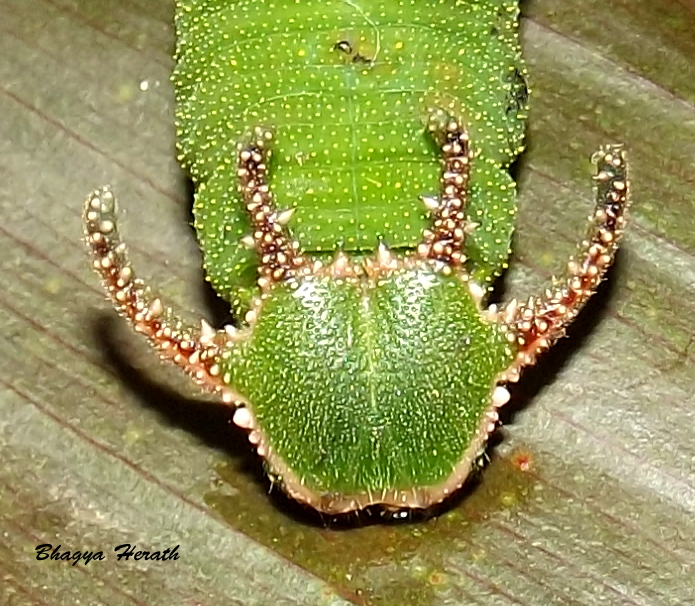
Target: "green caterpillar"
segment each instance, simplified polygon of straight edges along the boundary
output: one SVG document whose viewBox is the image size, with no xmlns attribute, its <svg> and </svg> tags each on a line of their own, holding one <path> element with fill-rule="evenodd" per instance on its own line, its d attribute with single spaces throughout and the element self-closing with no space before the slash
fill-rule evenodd
<svg viewBox="0 0 695 606">
<path fill-rule="evenodd" d="M 236 144 L 258 124 L 272 129 L 276 139 L 270 180 L 279 208 L 294 209 L 293 234 L 312 254 L 331 256 L 337 246 L 348 252 L 371 252 L 381 240 L 394 249 L 413 249 L 427 223 L 426 209 L 413 203 L 423 196 L 437 195 L 439 185 L 439 154 L 423 126 L 433 108 L 441 108 L 462 119 L 472 139 L 477 160 L 472 169 L 468 216 L 479 225 L 465 244 L 471 275 L 483 284 L 500 273 L 506 264 L 514 222 L 516 191 L 506 168 L 522 148 L 527 97 L 517 36 L 518 2 L 506 0 L 425 0 L 373 2 L 331 1 L 274 2 L 212 0 L 177 3 L 177 66 L 174 74 L 181 159 L 196 181 L 195 226 L 205 257 L 206 271 L 217 292 L 234 302 L 247 301 L 256 279 L 254 254 L 240 239 L 251 230 L 247 215 L 236 194 L 235 173 L 228 169 L 235 156 Z"/>
<path fill-rule="evenodd" d="M 612 144 L 595 153 L 597 201 L 587 234 L 560 281 L 526 303 L 484 307 L 491 280 L 506 268 L 515 214 L 515 188 L 507 168 L 522 148 L 527 92 L 517 38 L 518 3 L 507 0 L 238 0 L 178 0 L 176 17 L 178 37 L 175 76 L 181 160 L 195 181 L 195 227 L 204 255 L 207 277 L 236 313 L 237 321 L 216 331 L 205 321 L 190 327 L 137 279 L 119 234 L 113 193 L 106 187 L 92 193 L 85 202 L 85 236 L 96 267 L 116 307 L 159 353 L 235 409 L 234 418 L 265 461 L 270 477 L 294 498 L 323 512 L 337 514 L 377 505 L 392 510 L 430 507 L 459 488 L 476 464 L 510 394 L 504 387 L 558 339 L 594 291 L 612 262 L 624 226 L 629 187 L 624 150 Z"/>
</svg>

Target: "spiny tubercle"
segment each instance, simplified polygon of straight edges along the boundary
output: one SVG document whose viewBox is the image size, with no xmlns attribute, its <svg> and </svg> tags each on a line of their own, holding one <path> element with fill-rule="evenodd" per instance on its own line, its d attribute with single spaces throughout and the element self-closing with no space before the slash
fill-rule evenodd
<svg viewBox="0 0 695 606">
<path fill-rule="evenodd" d="M 536 298 L 531 297 L 526 304 L 520 305 L 515 301 L 511 302 L 503 313 L 504 320 L 510 330 L 507 338 L 518 345 L 517 369 L 534 362 L 537 354 L 551 346 L 556 340 L 564 335 L 565 329 L 596 290 L 608 268 L 612 264 L 625 223 L 625 212 L 629 203 L 629 187 L 625 154 L 621 146 L 614 145 L 603 148 L 592 158 L 597 167 L 597 172 L 594 178 L 597 182 L 597 200 L 595 210 L 590 219 L 587 236 L 582 243 L 579 254 L 568 262 L 565 277 L 554 282 L 559 285 L 547 290 L 543 296 Z"/>
<path fill-rule="evenodd" d="M 460 266 L 465 260 L 463 252 L 465 237 L 469 226 L 465 216 L 465 209 L 468 190 L 472 153 L 469 143 L 469 137 L 459 122 L 450 117 L 434 114 L 428 125 L 428 129 L 440 146 L 444 161 L 441 179 L 441 190 L 439 198 L 424 198 L 425 205 L 432 211 L 431 227 L 423 232 L 423 239 L 417 250 L 421 258 L 439 261 L 449 266 Z"/>
<path fill-rule="evenodd" d="M 299 242 L 292 239 L 285 225 L 290 219 L 292 211 L 277 212 L 267 180 L 267 162 L 270 156 L 269 144 L 272 140 L 272 133 L 268 130 L 256 127 L 250 143 L 240 145 L 238 153 L 237 182 L 252 224 L 253 231 L 251 244 L 255 247 L 260 259 L 259 268 L 259 285 L 263 290 L 272 282 L 286 281 L 291 280 L 308 271 L 308 264 L 299 251 Z"/>
<path fill-rule="evenodd" d="M 86 201 L 84 212 L 85 239 L 92 256 L 94 269 L 100 274 L 107 292 L 117 310 L 129 321 L 136 331 L 143 333 L 162 358 L 171 360 L 204 387 L 212 391 L 221 391 L 225 402 L 232 402 L 235 397 L 225 387 L 220 378 L 219 356 L 226 342 L 233 337 L 226 331 L 215 331 L 202 319 L 200 329 L 187 326 L 168 308 L 163 306 L 161 299 L 153 296 L 142 280 L 136 278 L 128 256 L 126 245 L 121 241 L 117 226 L 115 197 L 107 187 L 91 192 Z"/>
</svg>

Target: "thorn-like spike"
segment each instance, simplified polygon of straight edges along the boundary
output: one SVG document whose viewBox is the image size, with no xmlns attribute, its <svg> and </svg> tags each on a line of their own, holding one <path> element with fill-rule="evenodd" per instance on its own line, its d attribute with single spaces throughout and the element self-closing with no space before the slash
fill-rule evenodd
<svg viewBox="0 0 695 606">
<path fill-rule="evenodd" d="M 516 315 L 518 308 L 518 299 L 512 299 L 506 306 L 504 310 L 504 322 L 509 323 L 513 320 Z"/>
<path fill-rule="evenodd" d="M 295 211 L 295 208 L 291 208 L 284 211 L 278 213 L 276 220 L 280 225 L 287 225 L 291 219 Z"/>
<path fill-rule="evenodd" d="M 497 304 L 491 304 L 486 309 L 481 312 L 486 319 L 491 322 L 498 322 L 500 313 Z"/>
<path fill-rule="evenodd" d="M 468 221 L 466 221 L 465 224 L 464 229 L 464 233 L 468 235 L 473 234 L 480 225 L 480 223 Z"/>
<path fill-rule="evenodd" d="M 431 211 L 434 211 L 438 209 L 440 205 L 439 199 L 435 197 L 427 196 L 421 196 L 422 200 L 426 208 Z"/>
<path fill-rule="evenodd" d="M 233 416 L 233 423 L 239 427 L 245 429 L 253 429 L 255 426 L 255 421 L 252 414 L 247 407 L 239 407 L 235 412 Z"/>
<path fill-rule="evenodd" d="M 470 280 L 468 283 L 469 290 L 474 300 L 478 306 L 480 306 L 486 294 L 485 289 L 474 281 Z"/>
<path fill-rule="evenodd" d="M 163 304 L 159 298 L 154 298 L 149 304 L 147 310 L 147 314 L 148 318 L 157 318 L 161 316 L 164 310 Z"/>
<path fill-rule="evenodd" d="M 383 242 L 379 242 L 377 249 L 377 260 L 380 265 L 384 266 L 388 266 L 392 259 L 391 254 L 387 246 Z"/>
<path fill-rule="evenodd" d="M 340 275 L 345 273 L 349 265 L 350 261 L 348 256 L 340 250 L 336 252 L 335 257 L 333 263 L 333 270 L 335 274 Z"/>
<path fill-rule="evenodd" d="M 504 387 L 499 385 L 494 388 L 492 396 L 492 401 L 494 406 L 498 408 L 502 406 L 507 403 L 510 399 L 510 392 Z"/>
<path fill-rule="evenodd" d="M 201 327 L 200 342 L 206 345 L 211 344 L 214 340 L 217 333 L 212 327 L 205 319 L 201 319 L 200 323 Z"/>
</svg>

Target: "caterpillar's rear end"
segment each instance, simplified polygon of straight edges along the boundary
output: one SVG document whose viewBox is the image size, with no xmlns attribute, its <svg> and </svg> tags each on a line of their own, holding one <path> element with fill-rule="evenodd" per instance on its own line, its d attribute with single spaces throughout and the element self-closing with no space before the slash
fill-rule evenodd
<svg viewBox="0 0 695 606">
<path fill-rule="evenodd" d="M 487 282 L 505 267 L 513 226 L 514 184 L 507 172 L 508 165 L 521 150 L 526 108 L 526 89 L 517 38 L 518 2 L 506 0 L 304 0 L 178 0 L 177 5 L 177 64 L 175 76 L 180 147 L 184 163 L 196 183 L 195 219 L 209 277 L 218 292 L 243 311 L 252 295 L 256 277 L 254 254 L 242 242 L 250 228 L 236 190 L 235 157 L 237 144 L 259 124 L 275 132 L 270 182 L 280 208 L 296 208 L 291 227 L 308 252 L 330 256 L 337 247 L 349 252 L 374 250 L 379 241 L 404 250 L 415 246 L 427 221 L 420 197 L 437 194 L 440 166 L 436 148 L 423 125 L 431 111 L 441 109 L 463 120 L 475 149 L 468 213 L 476 224 L 465 246 L 471 272 L 478 282 Z"/>
<path fill-rule="evenodd" d="M 474 468 L 510 394 L 504 384 L 519 380 L 520 372 L 559 339 L 599 285 L 614 258 L 624 226 L 630 191 L 625 153 L 620 145 L 605 145 L 595 154 L 596 206 L 576 255 L 542 295 L 485 308 L 486 286 L 505 267 L 514 220 L 514 185 L 506 169 L 521 147 L 527 93 L 517 43 L 517 2 L 500 0 L 328 0 L 179 1 L 176 82 L 181 156 L 196 182 L 195 221 L 209 277 L 219 294 L 236 308 L 235 322 L 215 331 L 204 319 L 198 326 L 188 324 L 136 275 L 119 234 L 114 196 L 107 187 L 93 192 L 84 205 L 85 234 L 94 266 L 115 306 L 160 354 L 236 409 L 232 421 L 245 430 L 272 477 L 291 497 L 331 515 L 377 506 L 393 509 L 430 507 L 457 491 Z"/>
</svg>

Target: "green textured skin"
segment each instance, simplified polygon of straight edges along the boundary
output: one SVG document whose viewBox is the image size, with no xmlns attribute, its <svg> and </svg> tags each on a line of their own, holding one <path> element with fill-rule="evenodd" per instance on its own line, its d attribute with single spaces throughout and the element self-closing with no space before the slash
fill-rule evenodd
<svg viewBox="0 0 695 606">
<path fill-rule="evenodd" d="M 270 182 L 280 208 L 296 207 L 290 228 L 307 252 L 330 254 L 338 245 L 347 251 L 370 251 L 380 238 L 393 249 L 413 249 L 427 223 L 420 196 L 438 193 L 440 164 L 438 151 L 422 125 L 432 108 L 443 108 L 464 121 L 476 150 L 467 215 L 480 226 L 467 240 L 468 269 L 478 282 L 488 282 L 506 267 L 515 214 L 515 188 L 506 168 L 521 149 L 526 111 L 526 92 L 517 37 L 518 2 L 507 0 L 302 0 L 178 0 L 177 5 L 177 64 L 174 76 L 181 158 L 196 183 L 195 226 L 204 255 L 207 274 L 215 289 L 237 309 L 244 309 L 255 286 L 255 254 L 239 242 L 249 231 L 248 220 L 236 192 L 234 165 L 236 146 L 256 124 L 270 127 L 276 132 Z M 334 48 L 339 41 L 349 41 L 353 55 Z M 356 54 L 375 62 L 352 61 Z"/>
<path fill-rule="evenodd" d="M 437 485 L 448 478 L 473 441 L 490 406 L 490 394 L 496 378 L 510 363 L 513 357 L 499 325 L 483 321 L 466 285 L 457 277 L 438 274 L 426 266 L 402 271 L 380 280 L 338 281 L 333 278 L 309 277 L 296 289 L 277 284 L 263 305 L 250 341 L 224 353 L 222 367 L 228 381 L 248 402 L 271 447 L 306 486 L 317 493 L 361 494 L 392 489 L 406 490 Z"/>
</svg>

